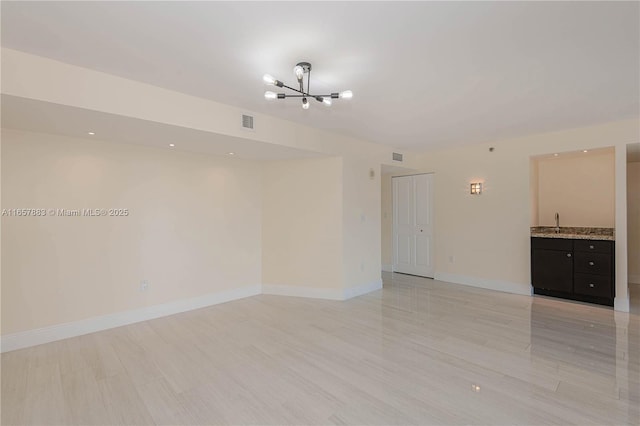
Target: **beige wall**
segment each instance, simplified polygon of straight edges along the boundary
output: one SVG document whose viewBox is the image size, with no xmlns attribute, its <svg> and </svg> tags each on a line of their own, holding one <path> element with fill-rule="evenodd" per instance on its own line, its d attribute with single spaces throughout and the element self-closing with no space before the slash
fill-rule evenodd
<svg viewBox="0 0 640 426">
<path fill-rule="evenodd" d="M 343 290 L 380 281 L 380 196 L 378 175 L 373 181 L 368 180 L 369 169 L 374 168 L 378 173 L 381 164 L 393 164 L 391 153 L 400 150 L 324 131 L 288 121 L 110 75 L 9 49 L 2 48 L 2 93 L 28 99 L 32 99 L 128 117 L 175 125 L 215 133 L 217 137 L 227 135 L 277 145 L 281 145 L 343 158 L 341 173 L 345 176 L 342 186 L 342 198 L 332 211 L 339 214 L 342 227 L 340 246 L 337 251 L 325 251 L 320 257 L 306 261 L 321 265 L 336 265 L 336 254 L 349 252 L 338 260 L 340 281 L 322 281 L 327 286 L 343 286 Z M 243 113 L 255 115 L 255 132 L 246 132 L 240 128 L 240 118 Z M 414 157 L 411 153 L 405 153 L 405 164 L 411 165 Z M 252 243 L 261 244 L 262 232 L 252 237 Z M 90 308 L 85 310 L 98 316 L 103 310 Z M 210 250 L 226 254 L 231 253 L 216 246 Z M 218 211 L 226 209 L 225 205 L 217 205 Z M 289 278 L 296 277 L 295 271 L 291 271 Z M 7 275 L 3 273 L 3 288 L 7 285 L 4 279 Z M 258 268 L 263 263 L 261 253 Z M 313 286 L 321 281 L 314 278 Z M 267 272 L 266 277 L 272 277 L 271 272 Z M 305 285 L 306 281 L 294 285 Z M 48 324 L 57 320 L 52 318 Z M 284 280 L 293 283 L 293 279 Z M 260 270 L 259 279 L 263 278 Z"/>
<path fill-rule="evenodd" d="M 348 294 L 350 288 L 369 285 L 380 281 L 380 189 L 379 165 L 374 159 L 326 158 L 269 162 L 264 165 L 263 189 L 263 283 L 267 286 L 283 286 L 306 287 L 317 289 L 340 289 Z M 341 297 L 335 292 L 317 292 L 318 296 Z M 373 168 L 374 176 L 369 175 Z"/>
<path fill-rule="evenodd" d="M 262 237 L 262 167 L 252 162 L 131 146 L 7 131 L 2 148 L 2 208 L 18 203 L 49 203 L 61 208 L 80 203 L 126 203 L 135 215 L 123 219 L 82 218 L 76 222 L 48 218 L 19 222 L 17 218 L 3 219 L 2 248 L 2 334 L 8 333 L 234 288 L 263 281 L 262 258 L 262 238 L 272 239 L 278 233 Z M 313 263 L 339 266 L 328 274 L 347 288 L 379 279 L 381 244 L 380 180 L 368 178 L 369 169 L 392 163 L 391 148 L 337 135 L 256 113 L 256 132 L 243 132 L 237 123 L 245 110 L 3 48 L 2 93 L 148 120 L 303 149 L 342 157 L 342 195 L 334 210 L 340 217 L 342 238 L 336 252 L 323 252 Z M 488 144 L 440 151 L 419 156 L 405 153 L 405 166 L 435 173 L 436 215 L 436 271 L 442 271 L 439 277 L 458 282 L 474 283 L 526 292 L 529 286 L 529 157 L 541 154 L 638 142 L 638 120 L 496 142 L 496 152 L 488 153 Z M 470 179 L 485 181 L 485 194 L 472 198 L 467 194 Z M 618 233 L 617 250 L 626 256 L 626 221 L 623 236 Z M 330 183 L 315 182 L 323 197 L 333 194 Z M 138 293 L 140 279 L 150 279 L 151 291 Z M 626 189 L 626 173 L 623 186 L 616 179 L 616 192 Z M 269 196 L 270 208 L 269 218 L 277 212 Z M 288 282 L 299 273 L 291 269 Z M 329 165 L 318 169 L 337 171 Z M 330 239 L 326 246 L 335 246 L 335 239 Z"/>
<path fill-rule="evenodd" d="M 393 165 L 392 152 L 403 152 L 395 148 L 345 136 L 296 123 L 290 121 L 196 97 L 154 86 L 3 47 L 0 51 L 2 61 L 1 88 L 3 94 L 32 99 L 173 125 L 278 145 L 282 145 L 335 156 L 376 158 L 377 164 Z M 254 117 L 255 130 L 251 132 L 242 129 L 240 123 L 241 115 L 249 113 Z M 411 167 L 414 159 L 412 153 L 404 152 L 404 166 Z"/>
<path fill-rule="evenodd" d="M 344 284 L 343 273 L 342 240 L 342 158 L 325 158 L 266 162 L 263 166 L 262 271 L 262 282 L 266 285 L 320 288 L 341 288 Z"/>
<path fill-rule="evenodd" d="M 392 152 L 403 152 L 393 148 L 317 129 L 277 118 L 164 89 L 6 48 L 2 48 L 2 92 L 6 94 L 108 113 L 169 124 L 276 145 L 281 145 L 344 158 L 343 171 L 356 180 L 352 181 L 345 174 L 343 198 L 343 250 L 349 249 L 343 268 L 344 286 L 351 287 L 380 280 L 380 199 L 379 176 L 373 181 L 368 180 L 369 169 L 374 168 L 379 174 L 380 164 L 393 165 Z M 243 112 L 254 115 L 255 131 L 249 132 L 242 130 L 239 123 Z M 404 152 L 404 166 L 412 167 L 415 157 L 412 153 Z"/>
<path fill-rule="evenodd" d="M 537 205 L 538 209 L 538 226 L 555 226 L 555 212 L 560 213 L 560 226 L 581 227 L 615 227 L 615 156 L 613 148 L 579 153 L 561 154 L 557 157 L 545 157 L 537 159 L 538 189 Z"/>
<path fill-rule="evenodd" d="M 2 217 L 2 334 L 11 333 L 184 299 L 261 283 L 261 169 L 255 162 L 152 148 L 7 130 L 2 130 L 2 208 L 129 208 L 129 217 Z M 150 288 L 145 292 L 139 292 L 140 280 L 149 280 Z"/>
<path fill-rule="evenodd" d="M 345 288 L 367 285 L 381 281 L 381 262 L 380 255 L 381 251 L 380 204 L 380 162 L 362 153 L 360 157 L 346 157 L 343 161 L 343 244 Z M 374 178 L 370 178 L 370 172 L 373 168 Z"/>
<path fill-rule="evenodd" d="M 629 281 L 635 283 L 640 283 L 640 162 L 627 163 L 627 185 L 628 202 L 627 206 L 628 236 L 628 259 Z"/>
<path fill-rule="evenodd" d="M 393 264 L 393 211 L 392 174 L 386 173 L 382 175 L 381 182 L 381 236 L 382 244 L 381 257 L 383 270 L 391 271 Z"/>
<path fill-rule="evenodd" d="M 626 144 L 639 141 L 639 123 L 637 119 L 584 128 L 529 136 L 520 138 L 426 153 L 418 161 L 422 162 L 421 172 L 435 172 L 435 216 L 436 278 L 455 282 L 528 294 L 530 290 L 530 252 L 529 245 L 531 216 L 530 199 L 530 156 L 616 146 L 616 152 L 626 149 Z M 627 304 L 626 263 L 626 221 L 616 220 L 616 291 L 620 310 Z M 482 196 L 471 196 L 468 191 L 469 183 L 477 180 L 485 182 Z M 617 209 L 626 212 L 626 196 L 615 198 Z M 626 187 L 626 173 L 623 180 L 616 178 L 616 194 Z M 489 153 L 489 147 L 496 149 Z M 618 169 L 616 153 L 616 174 Z"/>
<path fill-rule="evenodd" d="M 537 158 L 532 158 L 530 162 L 530 175 L 529 180 L 530 188 L 529 186 L 530 196 L 529 204 L 530 206 L 530 222 L 531 226 L 539 226 L 539 210 L 538 206 L 539 188 L 539 162 Z"/>
<path fill-rule="evenodd" d="M 516 284 L 514 289 L 525 294 L 529 292 L 528 278 L 529 264 L 527 256 L 518 257 L 513 254 L 528 252 L 529 220 L 529 182 L 528 159 L 524 157 L 519 159 L 514 155 L 515 146 L 501 146 L 491 153 L 485 145 L 442 152 L 429 159 L 433 165 L 435 201 L 435 227 L 436 276 L 448 280 L 491 280 Z M 469 194 L 470 182 L 483 182 L 483 193 L 477 197 Z"/>
</svg>

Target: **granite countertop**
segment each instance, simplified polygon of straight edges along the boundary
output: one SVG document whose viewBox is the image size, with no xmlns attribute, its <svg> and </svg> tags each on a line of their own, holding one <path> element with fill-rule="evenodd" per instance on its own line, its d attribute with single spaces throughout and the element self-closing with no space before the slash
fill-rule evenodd
<svg viewBox="0 0 640 426">
<path fill-rule="evenodd" d="M 555 227 L 531 227 L 531 237 L 550 238 L 573 239 L 598 240 L 602 240 L 615 241 L 615 232 L 614 228 L 601 228 L 579 227 L 560 227 L 559 231 L 557 234 Z"/>
</svg>

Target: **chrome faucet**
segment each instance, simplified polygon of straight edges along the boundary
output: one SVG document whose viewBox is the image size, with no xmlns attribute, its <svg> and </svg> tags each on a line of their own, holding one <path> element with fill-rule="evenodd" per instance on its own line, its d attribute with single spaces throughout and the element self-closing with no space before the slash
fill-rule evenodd
<svg viewBox="0 0 640 426">
<path fill-rule="evenodd" d="M 557 211 L 555 214 L 555 221 L 556 225 L 555 230 L 556 233 L 559 233 L 560 229 L 559 222 L 559 214 Z"/>
</svg>

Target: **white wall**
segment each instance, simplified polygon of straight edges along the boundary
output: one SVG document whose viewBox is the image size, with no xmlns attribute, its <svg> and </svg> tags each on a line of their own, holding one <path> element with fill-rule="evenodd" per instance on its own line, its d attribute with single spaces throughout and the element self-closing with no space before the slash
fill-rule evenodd
<svg viewBox="0 0 640 426">
<path fill-rule="evenodd" d="M 628 234 L 628 260 L 629 282 L 636 283 L 640 283 L 640 162 L 632 162 L 627 164 L 627 186 L 628 202 L 627 206 Z"/>
<path fill-rule="evenodd" d="M 555 226 L 555 212 L 559 213 L 561 226 L 578 227 L 615 227 L 615 154 L 613 148 L 568 154 L 564 153 L 556 157 L 544 157 L 536 159 L 538 180 L 537 188 L 538 226 Z"/>
<path fill-rule="evenodd" d="M 325 158 L 266 162 L 263 167 L 262 271 L 262 281 L 269 293 L 279 289 L 284 293 L 291 294 L 327 296 L 339 294 L 344 285 L 342 247 L 342 159 L 335 157 Z M 291 287 L 305 288 L 296 293 Z M 337 294 L 334 290 L 325 291 L 323 289 L 341 289 Z"/>
<path fill-rule="evenodd" d="M 2 129 L 2 208 L 129 208 L 128 217 L 2 217 L 2 335 L 52 325 L 261 284 L 261 171 L 258 163 L 235 159 L 200 155 L 170 150 L 78 139 Z M 150 288 L 147 292 L 139 292 L 139 282 L 144 279 L 149 280 Z"/>
</svg>

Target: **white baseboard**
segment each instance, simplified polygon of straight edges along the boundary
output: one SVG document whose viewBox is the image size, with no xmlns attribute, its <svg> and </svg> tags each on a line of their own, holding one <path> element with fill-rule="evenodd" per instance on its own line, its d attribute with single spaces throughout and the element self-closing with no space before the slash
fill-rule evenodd
<svg viewBox="0 0 640 426">
<path fill-rule="evenodd" d="M 343 288 L 320 288 L 299 286 L 272 284 L 262 284 L 262 294 L 298 297 L 335 300 L 344 300 L 343 292 Z"/>
<path fill-rule="evenodd" d="M 391 264 L 382 264 L 382 271 L 387 272 L 393 272 L 393 265 Z"/>
<path fill-rule="evenodd" d="M 0 352 L 7 352 L 100 331 L 210 306 L 261 294 L 268 294 L 343 301 L 382 288 L 382 279 L 373 282 L 345 289 L 341 288 L 328 289 L 281 285 L 255 285 L 162 304 L 85 319 L 1 336 L 0 341 Z"/>
<path fill-rule="evenodd" d="M 383 285 L 381 278 L 370 283 L 367 283 L 353 287 L 351 287 L 344 289 L 343 298 L 342 300 L 346 300 L 369 293 L 375 291 L 382 289 Z"/>
<path fill-rule="evenodd" d="M 628 282 L 631 283 L 636 284 L 640 284 L 640 275 L 638 274 L 629 274 L 628 277 Z"/>
<path fill-rule="evenodd" d="M 503 281 L 487 279 L 469 276 L 446 273 L 435 273 L 434 279 L 442 281 L 465 285 L 475 287 L 511 293 L 531 296 L 531 286 L 526 284 L 521 284 Z"/>
<path fill-rule="evenodd" d="M 626 312 L 630 312 L 630 299 L 626 297 L 615 297 L 614 300 L 614 309 L 615 311 Z"/>
<path fill-rule="evenodd" d="M 6 352 L 73 337 L 161 317 L 197 309 L 260 294 L 262 287 L 258 284 L 206 295 L 133 310 L 120 312 L 52 326 L 5 335 L 0 338 L 0 352 Z"/>
<path fill-rule="evenodd" d="M 348 288 L 319 288 L 287 285 L 267 284 L 263 284 L 262 289 L 262 294 L 310 298 L 334 300 L 344 301 L 382 288 L 382 279 L 377 279 L 375 281 Z"/>
<path fill-rule="evenodd" d="M 335 300 L 341 301 L 382 289 L 382 279 L 375 281 L 348 288 L 318 288 L 297 286 L 268 284 L 248 286 L 230 290 L 138 309 L 110 314 L 62 324 L 0 336 L 0 352 L 6 352 L 122 326 L 201 308 L 261 294 L 265 294 Z M 436 273 L 434 279 L 460 284 L 518 294 L 530 295 L 529 287 L 523 285 L 452 274 Z M 615 298 L 616 310 L 629 312 L 629 299 Z"/>
</svg>

